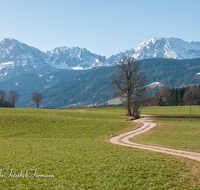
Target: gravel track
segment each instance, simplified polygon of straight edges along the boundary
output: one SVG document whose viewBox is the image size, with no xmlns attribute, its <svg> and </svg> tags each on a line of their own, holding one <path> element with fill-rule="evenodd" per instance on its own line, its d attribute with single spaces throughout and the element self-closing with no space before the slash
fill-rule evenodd
<svg viewBox="0 0 200 190">
<path fill-rule="evenodd" d="M 125 146 L 142 149 L 168 154 L 185 157 L 191 159 L 195 160 L 200 161 L 200 153 L 185 151 L 167 148 L 162 147 L 154 146 L 147 145 L 130 142 L 129 139 L 135 136 L 143 133 L 151 129 L 157 125 L 158 124 L 154 123 L 150 120 L 148 119 L 152 116 L 144 115 L 142 115 L 142 118 L 136 120 L 133 122 L 139 122 L 143 123 L 143 125 L 142 127 L 132 131 L 116 136 L 110 139 L 110 142 L 114 144 Z"/>
</svg>

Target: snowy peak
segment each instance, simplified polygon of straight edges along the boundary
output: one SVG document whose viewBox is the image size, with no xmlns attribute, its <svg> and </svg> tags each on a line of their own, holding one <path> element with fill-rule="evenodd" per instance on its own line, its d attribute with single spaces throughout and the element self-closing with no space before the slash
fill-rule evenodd
<svg viewBox="0 0 200 190">
<path fill-rule="evenodd" d="M 14 39 L 10 38 L 6 38 L 0 42 L 0 67 L 6 64 L 4 63 L 12 62 L 12 66 L 23 66 L 28 65 L 34 69 L 41 68 L 47 65 L 56 69 L 86 69 L 99 66 L 108 66 L 105 56 L 101 56 L 93 53 L 84 48 L 75 47 L 69 48 L 71 47 L 57 47 L 51 51 L 43 52 L 35 48 L 22 43 Z"/>
<path fill-rule="evenodd" d="M 15 64 L 19 66 L 24 65 L 28 65 L 36 68 L 37 67 L 43 67 L 44 65 L 44 53 L 40 51 L 40 50 L 22 43 L 14 39 L 9 38 L 5 38 L 0 44 L 0 64 L 3 63 L 12 61 L 16 63 Z"/>
<path fill-rule="evenodd" d="M 146 41 L 142 43 L 135 49 L 135 53 L 131 56 L 137 59 L 157 58 L 163 58 L 182 59 L 192 59 L 200 57 L 200 42 L 187 42 L 177 38 L 153 38 L 152 40 Z"/>
<path fill-rule="evenodd" d="M 119 53 L 115 55 L 112 55 L 109 59 L 108 57 L 107 62 L 112 63 L 118 63 L 121 57 L 126 56 L 131 56 L 138 60 L 152 58 L 161 58 L 182 59 L 191 59 L 200 58 L 200 42 L 189 42 L 176 38 L 153 38 L 148 41 L 145 41 L 140 44 L 135 50 L 133 49 L 128 50 L 124 52 Z"/>
<path fill-rule="evenodd" d="M 27 72 L 41 72 L 41 73 L 50 71 L 53 69 L 52 68 L 49 64 L 45 63 L 44 54 L 44 53 L 37 49 L 33 47 L 29 46 L 11 38 L 6 38 L 0 42 L 0 80 L 3 79 L 1 80 L 8 78 Z"/>
<path fill-rule="evenodd" d="M 52 67 L 60 69 L 85 69 L 94 67 L 102 64 L 107 61 L 106 60 L 105 56 L 103 56 L 97 55 L 88 51 L 88 50 L 84 48 L 72 47 L 74 48 L 66 47 L 58 47 L 51 51 L 46 52 L 46 60 Z"/>
<path fill-rule="evenodd" d="M 0 45 L 1 43 L 1 46 L 5 48 L 5 49 L 11 47 L 15 46 L 17 43 L 18 45 L 21 44 L 20 42 L 14 39 L 10 38 L 5 38 L 1 41 Z"/>
<path fill-rule="evenodd" d="M 104 66 L 108 66 L 113 65 L 106 62 L 105 56 L 101 56 L 93 53 L 84 48 L 75 47 L 71 48 L 67 47 L 57 47 L 51 51 L 43 52 L 36 48 L 29 46 L 14 39 L 10 38 L 6 38 L 0 42 L 0 81 L 26 72 L 33 72 L 39 74 L 43 74 L 58 69 L 75 69 L 79 70 L 92 68 L 93 67 Z"/>
</svg>

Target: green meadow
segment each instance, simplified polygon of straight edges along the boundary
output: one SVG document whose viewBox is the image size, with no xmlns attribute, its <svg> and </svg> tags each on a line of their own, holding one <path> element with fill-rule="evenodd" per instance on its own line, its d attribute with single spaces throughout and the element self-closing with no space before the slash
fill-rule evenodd
<svg viewBox="0 0 200 190">
<path fill-rule="evenodd" d="M 156 145 L 160 145 L 166 147 L 183 150 L 200 152 L 200 106 L 192 106 L 191 111 L 192 109 L 192 122 L 190 122 L 190 111 L 189 106 L 170 106 L 166 107 L 161 107 L 143 108 L 141 113 L 153 115 L 153 119 L 158 125 L 153 129 L 149 131 L 142 135 L 136 137 L 131 140 L 138 143 Z"/>
<path fill-rule="evenodd" d="M 126 147 L 115 145 L 109 143 L 109 138 L 114 135 L 137 128 L 138 124 L 126 120 L 126 111 L 122 108 L 89 108 L 57 110 L 43 109 L 0 109 L 0 189 L 107 189 L 200 189 L 200 184 L 199 180 L 200 174 L 200 163 L 189 159 Z M 142 108 L 141 112 L 144 114 L 151 114 L 159 125 L 149 134 L 145 134 L 141 136 L 142 139 L 136 139 L 148 143 L 184 148 L 181 143 L 175 140 L 180 138 L 184 140 L 193 138 L 195 142 L 191 142 L 186 149 L 194 150 L 198 150 L 199 141 L 198 140 L 199 109 L 195 108 L 194 122 L 189 122 L 188 108 L 164 107 L 163 109 L 157 108 Z M 167 138 L 174 139 L 174 144 L 167 143 L 168 139 L 163 140 L 162 135 Z M 162 134 L 164 128 L 166 130 L 171 125 L 171 129 Z M 183 123 L 186 127 L 177 126 L 178 123 Z M 164 124 L 168 121 L 170 125 Z M 153 138 L 155 135 L 160 137 Z"/>
</svg>

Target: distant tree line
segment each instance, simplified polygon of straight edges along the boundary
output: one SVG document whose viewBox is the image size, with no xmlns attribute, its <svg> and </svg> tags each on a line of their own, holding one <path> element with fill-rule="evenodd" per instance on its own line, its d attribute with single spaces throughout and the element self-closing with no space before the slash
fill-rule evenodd
<svg viewBox="0 0 200 190">
<path fill-rule="evenodd" d="M 14 91 L 15 90 L 10 90 L 9 95 L 8 97 L 7 94 L 5 91 L 1 90 L 0 91 L 0 107 L 13 107 L 13 108 L 15 107 L 15 103 L 19 100 L 19 96 L 18 92 Z"/>
<path fill-rule="evenodd" d="M 9 95 L 8 97 L 7 94 L 4 90 L 0 90 L 0 107 L 13 107 L 13 108 L 15 107 L 15 103 L 19 100 L 19 93 L 13 90 L 10 90 Z M 38 92 L 34 92 L 32 96 L 32 100 L 37 106 L 38 109 L 39 107 L 39 103 L 42 102 L 42 94 Z"/>
<path fill-rule="evenodd" d="M 188 87 L 190 86 L 179 88 L 173 88 L 171 89 L 166 86 L 161 86 L 159 91 L 155 93 L 154 97 L 150 98 L 148 102 L 149 106 L 172 106 L 191 105 L 200 105 L 200 85 L 196 85 L 198 86 L 194 86 Z"/>
</svg>

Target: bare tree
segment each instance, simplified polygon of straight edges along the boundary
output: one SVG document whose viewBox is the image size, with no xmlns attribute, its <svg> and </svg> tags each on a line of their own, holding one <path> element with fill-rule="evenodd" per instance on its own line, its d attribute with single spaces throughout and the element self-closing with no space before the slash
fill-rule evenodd
<svg viewBox="0 0 200 190">
<path fill-rule="evenodd" d="M 19 100 L 19 93 L 13 90 L 10 90 L 9 95 L 9 97 L 8 97 L 11 102 L 12 100 L 13 109 L 15 107 L 15 103 Z"/>
<path fill-rule="evenodd" d="M 38 92 L 34 92 L 32 96 L 32 99 L 33 103 L 37 104 L 37 108 L 39 108 L 39 103 L 42 102 L 42 94 Z"/>
<path fill-rule="evenodd" d="M 165 105 L 169 105 L 171 96 L 171 91 L 169 87 L 162 85 L 160 88 L 160 93 L 162 97 L 163 103 Z"/>
<path fill-rule="evenodd" d="M 157 104 L 161 106 L 165 106 L 170 104 L 171 92 L 171 90 L 166 86 L 162 85 L 160 88 L 160 89 L 155 95 L 157 100 Z"/>
<path fill-rule="evenodd" d="M 2 107 L 3 102 L 7 95 L 5 91 L 1 90 L 0 91 L 0 107 Z"/>
<path fill-rule="evenodd" d="M 135 111 L 139 110 L 140 103 L 144 98 L 145 93 L 147 89 L 147 87 L 145 87 L 146 81 L 146 77 L 140 70 L 138 61 L 135 61 L 134 58 L 130 57 L 123 57 L 119 62 L 117 70 L 110 76 L 111 80 L 111 83 L 110 83 L 113 88 L 113 95 L 116 96 L 126 99 L 128 115 L 134 115 Z"/>
<path fill-rule="evenodd" d="M 200 88 L 198 85 L 197 87 L 195 86 L 191 87 L 187 90 L 189 91 L 186 91 L 184 95 L 183 100 L 186 105 L 190 105 L 190 121 L 192 121 L 191 114 L 191 105 L 198 105 L 200 100 Z"/>
</svg>

